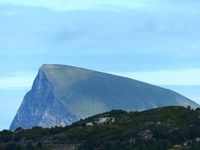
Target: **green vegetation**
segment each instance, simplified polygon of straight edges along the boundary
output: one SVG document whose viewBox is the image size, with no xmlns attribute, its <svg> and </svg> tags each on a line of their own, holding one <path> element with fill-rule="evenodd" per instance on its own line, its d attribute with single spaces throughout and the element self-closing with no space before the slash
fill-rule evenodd
<svg viewBox="0 0 200 150">
<path fill-rule="evenodd" d="M 65 148 L 70 150 L 74 149 L 87 150 L 128 150 L 176 150 L 180 149 L 185 150 L 198 150 L 200 146 L 200 109 L 193 110 L 189 107 L 187 108 L 171 106 L 173 107 L 168 107 L 153 109 L 141 112 L 127 112 L 120 110 L 113 110 L 113 111 L 97 115 L 75 123 L 70 126 L 63 127 L 55 127 L 50 129 L 37 127 L 25 130 L 19 127 L 15 132 L 5 130 L 0 133 L 0 149 L 3 150 L 61 150 Z"/>
</svg>

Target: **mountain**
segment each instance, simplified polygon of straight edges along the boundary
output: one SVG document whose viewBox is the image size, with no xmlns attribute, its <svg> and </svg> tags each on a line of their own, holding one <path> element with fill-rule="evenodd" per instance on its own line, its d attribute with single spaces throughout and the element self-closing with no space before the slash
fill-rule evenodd
<svg viewBox="0 0 200 150">
<path fill-rule="evenodd" d="M 43 65 L 39 70 L 39 72 L 34 82 L 31 90 L 26 94 L 22 103 L 10 127 L 11 131 L 19 127 L 26 128 L 31 128 L 34 126 L 51 127 L 56 126 L 65 126 L 84 118 L 100 113 L 112 110 L 113 109 L 120 109 L 128 111 L 139 111 L 153 108 L 173 105 L 180 106 L 190 106 L 193 108 L 199 107 L 197 104 L 185 97 L 173 91 L 159 87 L 135 80 L 114 75 L 70 66 L 62 65 Z"/>
<path fill-rule="evenodd" d="M 18 129 L 14 132 L 5 130 L 0 133 L 0 149 L 3 150 L 65 150 L 119 150 L 128 150 L 199 150 L 200 144 L 200 122 L 199 117 L 200 113 L 200 109 L 193 110 L 193 109 L 176 106 L 170 106 L 168 107 L 159 108 L 138 112 L 128 112 L 120 110 L 115 110 L 90 117 L 84 120 L 81 120 L 69 126 L 63 127 L 45 128 L 35 127 L 31 129 Z"/>
</svg>

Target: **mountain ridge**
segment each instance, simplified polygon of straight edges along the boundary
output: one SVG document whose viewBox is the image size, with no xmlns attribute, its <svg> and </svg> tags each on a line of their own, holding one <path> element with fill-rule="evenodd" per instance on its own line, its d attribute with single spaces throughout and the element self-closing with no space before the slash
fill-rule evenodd
<svg viewBox="0 0 200 150">
<path fill-rule="evenodd" d="M 115 109 L 122 109 L 127 111 L 142 110 L 159 107 L 172 105 L 185 106 L 189 105 L 194 108 L 198 107 L 198 105 L 187 98 L 173 91 L 132 79 L 126 78 L 123 77 L 82 68 L 65 65 L 59 65 L 55 64 L 49 65 L 46 64 L 41 67 L 30 91 L 26 95 L 10 127 L 11 131 L 17 128 L 17 127 L 30 128 L 34 126 L 50 127 L 58 125 L 63 126 L 70 124 L 82 118 L 86 118 L 93 115 Z"/>
<path fill-rule="evenodd" d="M 170 106 L 166 107 L 158 108 L 138 112 L 136 111 L 128 112 L 121 110 L 114 110 L 96 115 L 74 123 L 69 126 L 48 128 L 34 127 L 31 129 L 26 129 L 18 128 L 13 132 L 5 130 L 0 133 L 0 149 L 3 150 L 11 149 L 26 150 L 64 150 L 62 149 L 71 150 L 91 150 L 95 149 L 102 150 L 120 149 L 131 150 L 165 150 L 199 150 L 200 142 L 200 122 L 199 117 L 200 113 L 200 109 L 198 108 L 194 110 L 189 107 L 186 108 L 178 106 Z"/>
</svg>

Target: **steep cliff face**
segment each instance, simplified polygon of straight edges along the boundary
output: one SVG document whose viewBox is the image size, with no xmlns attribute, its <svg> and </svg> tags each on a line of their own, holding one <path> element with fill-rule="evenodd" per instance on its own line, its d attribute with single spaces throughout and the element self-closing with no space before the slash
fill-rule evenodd
<svg viewBox="0 0 200 150">
<path fill-rule="evenodd" d="M 80 119 L 80 117 L 79 117 L 68 110 L 66 106 L 60 101 L 56 99 L 54 92 L 53 86 L 52 85 L 49 81 L 43 69 L 45 68 L 41 68 L 35 80 L 31 90 L 26 94 L 22 103 L 10 127 L 11 131 L 19 127 L 28 128 L 30 128 L 34 126 L 51 127 L 55 126 L 56 125 L 63 126 L 67 124 L 70 124 Z"/>
<path fill-rule="evenodd" d="M 59 126 L 68 125 L 82 118 L 83 118 L 114 109 L 121 109 L 129 111 L 140 110 L 172 105 L 181 106 L 190 106 L 194 108 L 199 106 L 197 104 L 177 93 L 160 87 L 155 86 L 142 82 L 109 74 L 89 70 L 70 66 L 58 65 L 43 65 L 40 69 L 32 88 L 26 95 L 10 127 L 11 131 L 19 127 L 30 128 L 34 126 L 51 127 L 58 125 Z"/>
</svg>

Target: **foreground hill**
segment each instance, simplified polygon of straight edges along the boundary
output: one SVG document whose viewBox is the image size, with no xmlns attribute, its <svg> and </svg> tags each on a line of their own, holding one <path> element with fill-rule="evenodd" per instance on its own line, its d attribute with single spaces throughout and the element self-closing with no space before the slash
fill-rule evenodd
<svg viewBox="0 0 200 150">
<path fill-rule="evenodd" d="M 60 65 L 43 65 L 40 69 L 31 89 L 26 95 L 10 127 L 11 131 L 19 127 L 27 128 L 31 128 L 34 126 L 51 127 L 68 125 L 83 118 L 114 109 L 120 109 L 128 111 L 133 111 L 137 110 L 139 111 L 159 107 L 175 105 L 176 106 L 190 106 L 195 109 L 198 105 L 185 97 L 177 93 L 170 90 L 159 87 L 135 80 L 113 75 L 90 70 L 70 66 Z"/>
<path fill-rule="evenodd" d="M 34 129 L 25 129 L 18 128 L 15 132 L 7 131 L 0 132 L 0 149 L 19 150 L 74 150 L 78 149 L 83 150 L 121 150 L 174 150 L 178 149 L 189 150 L 187 149 L 195 150 L 199 150 L 200 142 L 200 109 L 192 110 L 188 107 L 188 108 L 173 106 L 169 107 L 148 110 L 141 112 L 127 112 L 120 110 L 113 110 L 113 111 L 97 115 L 75 123 L 69 126 L 63 127 L 57 127 L 49 129 L 48 128 L 44 129 L 37 127 L 32 128 Z"/>
</svg>

